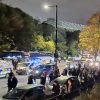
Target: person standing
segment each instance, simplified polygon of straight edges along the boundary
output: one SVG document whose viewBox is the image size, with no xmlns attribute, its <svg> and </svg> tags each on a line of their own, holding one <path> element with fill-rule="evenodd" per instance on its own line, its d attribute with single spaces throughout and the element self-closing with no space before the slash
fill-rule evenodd
<svg viewBox="0 0 100 100">
<path fill-rule="evenodd" d="M 59 95 L 60 91 L 60 86 L 58 82 L 59 81 L 54 81 L 52 91 L 53 91 L 55 95 Z"/>
<path fill-rule="evenodd" d="M 54 74 L 53 71 L 49 74 L 49 83 L 54 79 L 54 75 L 52 74 Z"/>
<path fill-rule="evenodd" d="M 28 79 L 28 83 L 26 84 L 33 84 L 33 75 L 29 75 Z"/>
<path fill-rule="evenodd" d="M 35 84 L 36 83 L 36 79 L 35 72 L 34 67 L 30 73 L 30 74 L 28 78 L 28 82 L 30 83 L 27 84 Z"/>
<path fill-rule="evenodd" d="M 58 68 L 59 67 L 55 67 L 54 74 L 54 78 L 56 78 L 60 76 L 60 72 Z"/>
<path fill-rule="evenodd" d="M 44 71 L 41 75 L 40 82 L 40 84 L 45 85 L 46 81 L 46 73 Z"/>
<path fill-rule="evenodd" d="M 13 72 L 12 71 L 9 75 L 8 80 L 8 92 L 12 89 L 16 88 L 18 81 Z"/>
<path fill-rule="evenodd" d="M 72 90 L 72 82 L 69 78 L 69 81 L 68 79 L 66 84 L 67 90 L 67 94 L 66 97 L 67 95 L 68 100 L 72 100 L 72 92 L 71 94 Z"/>
</svg>

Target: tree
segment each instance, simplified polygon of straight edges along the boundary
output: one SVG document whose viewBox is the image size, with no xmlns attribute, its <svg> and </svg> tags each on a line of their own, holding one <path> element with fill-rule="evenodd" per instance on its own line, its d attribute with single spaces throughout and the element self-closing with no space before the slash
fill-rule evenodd
<svg viewBox="0 0 100 100">
<path fill-rule="evenodd" d="M 39 23 L 38 25 L 39 21 L 35 19 L 34 19 L 30 16 L 19 9 L 17 8 L 13 8 L 1 3 L 0 4 L 0 32 L 2 39 L 0 41 L 0 49 L 1 51 L 6 50 L 16 49 L 15 48 L 18 50 L 23 50 L 25 51 L 30 50 L 31 47 L 32 37 L 33 34 L 38 33 L 39 28 L 38 30 Z M 6 46 L 6 48 L 1 47 L 4 45 L 5 45 L 7 44 L 10 46 Z"/>
<path fill-rule="evenodd" d="M 49 41 L 45 42 L 46 46 L 45 49 L 48 51 L 54 52 L 55 50 L 55 46 L 54 41 L 50 40 L 52 41 Z"/>
<path fill-rule="evenodd" d="M 100 18 L 99 20 L 100 16 L 100 13 L 93 15 L 89 20 L 87 25 L 83 28 L 82 32 L 80 32 L 79 39 L 79 47 L 84 50 L 88 51 L 94 55 L 95 57 L 95 59 L 100 50 L 100 20 L 99 22 Z"/>
<path fill-rule="evenodd" d="M 46 23 L 46 21 L 42 23 L 41 26 L 41 32 L 43 33 L 43 37 L 46 39 L 52 39 L 53 37 L 54 31 L 54 27 L 51 25 Z"/>
<path fill-rule="evenodd" d="M 44 50 L 45 46 L 45 41 L 42 35 L 34 35 L 33 37 L 33 41 L 32 46 L 34 50 Z"/>
<path fill-rule="evenodd" d="M 33 50 L 46 51 L 50 51 L 54 52 L 55 48 L 54 40 L 53 42 L 52 40 L 46 41 L 45 38 L 41 35 L 33 35 L 33 42 L 31 43 L 32 47 Z"/>
</svg>

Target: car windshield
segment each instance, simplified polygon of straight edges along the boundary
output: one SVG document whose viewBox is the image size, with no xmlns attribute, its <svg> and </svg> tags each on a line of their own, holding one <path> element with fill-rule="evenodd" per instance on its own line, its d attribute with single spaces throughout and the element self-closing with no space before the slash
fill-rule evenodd
<svg viewBox="0 0 100 100">
<path fill-rule="evenodd" d="M 40 65 L 35 68 L 37 69 L 41 69 L 45 66 L 44 65 Z"/>
<path fill-rule="evenodd" d="M 9 99 L 19 99 L 26 91 L 22 89 L 15 89 L 7 93 L 4 97 L 4 98 Z"/>
</svg>

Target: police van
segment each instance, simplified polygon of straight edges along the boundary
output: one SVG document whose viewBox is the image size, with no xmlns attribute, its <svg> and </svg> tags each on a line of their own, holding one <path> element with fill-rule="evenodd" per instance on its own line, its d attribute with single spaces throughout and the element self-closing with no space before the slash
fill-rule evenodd
<svg viewBox="0 0 100 100">
<path fill-rule="evenodd" d="M 1 60 L 0 61 L 0 78 L 4 77 L 8 77 L 8 76 L 10 72 L 13 68 L 12 62 L 11 61 Z"/>
</svg>

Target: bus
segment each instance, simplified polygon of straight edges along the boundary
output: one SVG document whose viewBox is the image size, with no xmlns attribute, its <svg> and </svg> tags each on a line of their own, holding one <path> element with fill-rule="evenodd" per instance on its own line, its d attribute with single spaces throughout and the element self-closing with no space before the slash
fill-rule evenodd
<svg viewBox="0 0 100 100">
<path fill-rule="evenodd" d="M 50 52 L 31 52 L 30 55 L 30 59 L 32 60 L 36 58 L 40 59 L 40 63 L 42 64 L 51 63 L 53 62 L 54 64 L 54 53 Z"/>
<path fill-rule="evenodd" d="M 20 59 L 24 58 L 24 52 L 22 51 L 4 51 L 6 52 L 2 52 L 0 55 L 0 58 L 9 59 L 16 59 L 16 58 L 20 60 Z"/>
</svg>

